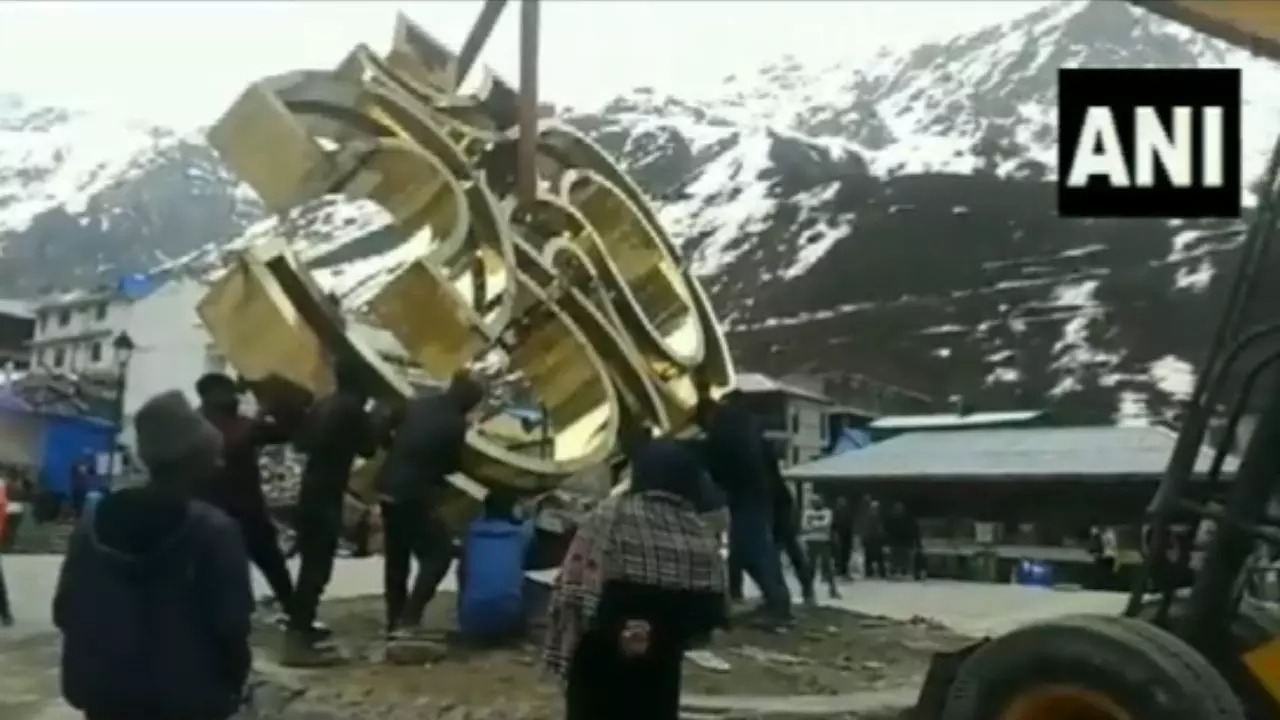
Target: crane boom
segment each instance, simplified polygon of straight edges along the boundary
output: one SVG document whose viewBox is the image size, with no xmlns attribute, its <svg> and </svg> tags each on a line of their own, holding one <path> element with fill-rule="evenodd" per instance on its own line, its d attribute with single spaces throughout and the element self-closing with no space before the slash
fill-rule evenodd
<svg viewBox="0 0 1280 720">
<path fill-rule="evenodd" d="M 1133 4 L 1269 59 L 1280 61 L 1280 3 L 1267 0 L 1128 0 Z"/>
</svg>

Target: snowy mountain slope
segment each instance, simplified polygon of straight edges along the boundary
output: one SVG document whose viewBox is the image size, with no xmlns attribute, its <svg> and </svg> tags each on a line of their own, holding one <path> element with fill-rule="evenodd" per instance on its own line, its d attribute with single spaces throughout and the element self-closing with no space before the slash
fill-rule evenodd
<svg viewBox="0 0 1280 720">
<path fill-rule="evenodd" d="M 674 98 L 652 88 L 633 91 L 598 109 L 564 108 L 560 114 L 606 146 L 649 192 L 732 328 L 732 344 L 744 365 L 767 372 L 862 373 L 938 395 L 965 393 L 978 406 L 1050 403 L 1069 417 L 1138 419 L 1166 413 L 1187 389 L 1190 367 L 1210 331 L 1223 278 L 1239 240 L 1239 226 L 1226 222 L 1073 221 L 1056 218 L 1053 177 L 1056 72 L 1059 66 L 1229 66 L 1246 68 L 1246 171 L 1255 174 L 1280 123 L 1276 70 L 1210 40 L 1114 1 L 1053 5 L 1012 22 L 904 53 L 883 53 L 857 66 L 811 67 L 791 58 L 727 79 L 717 93 L 701 98 Z M 0 286 L 32 294 L 42 285 L 83 282 L 97 273 L 209 261 L 266 229 L 259 204 L 231 179 L 201 140 L 130 128 L 111 153 L 90 141 L 91 119 L 9 100 L 0 110 L 1 151 L 25 153 L 6 183 L 0 175 Z M 377 214 L 325 201 L 284 221 L 285 229 L 327 281 L 357 304 L 410 252 L 377 232 Z M 41 140 L 42 155 L 23 147 L 26 134 Z"/>
</svg>

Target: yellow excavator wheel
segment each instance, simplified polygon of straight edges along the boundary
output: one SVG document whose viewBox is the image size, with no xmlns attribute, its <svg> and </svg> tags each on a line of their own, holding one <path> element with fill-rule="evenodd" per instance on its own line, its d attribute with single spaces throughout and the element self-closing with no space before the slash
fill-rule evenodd
<svg viewBox="0 0 1280 720">
<path fill-rule="evenodd" d="M 1104 616 L 1071 616 L 1027 626 L 979 645 L 957 668 L 937 720 L 1247 720 L 1241 703 L 1221 673 L 1195 649 L 1174 635 L 1136 618 Z"/>
<path fill-rule="evenodd" d="M 1104 694 L 1081 686 L 1065 684 L 1051 684 L 1033 688 L 1013 698 L 1003 711 L 998 720 L 1138 720 Z"/>
</svg>

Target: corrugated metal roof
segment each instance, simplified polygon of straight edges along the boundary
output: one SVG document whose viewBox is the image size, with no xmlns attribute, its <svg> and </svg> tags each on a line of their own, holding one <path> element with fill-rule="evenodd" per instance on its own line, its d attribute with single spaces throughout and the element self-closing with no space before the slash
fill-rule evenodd
<svg viewBox="0 0 1280 720">
<path fill-rule="evenodd" d="M 1175 442 L 1175 436 L 1165 429 L 1152 427 L 1062 427 L 1054 428 L 1009 428 L 907 433 L 863 449 L 829 457 L 789 469 L 786 474 L 797 479 L 846 478 L 1002 477 L 1012 479 L 1054 476 L 1148 476 L 1163 474 Z M 1197 463 L 1197 472 L 1206 472 L 1214 453 L 1205 447 Z M 1224 471 L 1235 472 L 1236 459 L 1228 458 Z"/>
<path fill-rule="evenodd" d="M 745 393 L 758 393 L 777 392 L 789 395 L 808 399 L 827 404 L 833 404 L 834 401 L 822 394 L 796 385 L 783 382 L 763 374 L 750 372 L 737 374 L 735 389 Z"/>
<path fill-rule="evenodd" d="M 889 416 L 878 418 L 870 423 L 868 427 L 879 430 L 907 430 L 961 428 L 1030 422 L 1045 416 L 1045 410 L 1019 410 L 1017 411 L 975 412 L 961 414 L 947 413 Z"/>
</svg>

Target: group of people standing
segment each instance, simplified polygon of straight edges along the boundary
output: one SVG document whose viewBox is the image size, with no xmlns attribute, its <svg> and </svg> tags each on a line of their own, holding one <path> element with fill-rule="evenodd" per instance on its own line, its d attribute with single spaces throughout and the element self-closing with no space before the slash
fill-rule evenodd
<svg viewBox="0 0 1280 720">
<path fill-rule="evenodd" d="M 314 402 L 302 401 L 284 385 L 253 388 L 263 410 L 255 418 L 240 414 L 241 386 L 223 374 L 205 375 L 195 385 L 201 406 L 194 409 L 179 390 L 153 397 L 134 414 L 135 450 L 148 471 L 144 485 L 115 489 L 76 525 L 63 562 L 53 604 L 54 622 L 63 634 L 62 672 L 64 696 L 90 720 L 119 720 L 142 717 L 158 720 L 225 720 L 240 708 L 251 661 L 249 635 L 254 606 L 249 564 L 259 567 L 284 615 L 287 631 L 282 661 L 296 666 L 326 665 L 341 659 L 317 619 L 317 607 L 331 576 L 342 527 L 342 505 L 355 460 L 386 447 L 388 456 L 378 479 L 387 536 L 385 589 L 388 634 L 411 632 L 453 559 L 452 541 L 438 529 L 429 505 L 449 472 L 456 471 L 470 414 L 483 397 L 483 385 L 466 372 L 458 372 L 444 391 L 412 399 L 396 413 L 370 407 L 368 385 L 358 365 L 337 362 L 334 392 Z M 265 500 L 257 459 L 262 447 L 289 442 L 306 454 L 296 516 L 300 561 L 296 578 L 289 573 Z M 407 565 L 416 555 L 420 574 L 410 591 Z"/>
<path fill-rule="evenodd" d="M 250 630 L 255 604 L 248 566 L 258 566 L 283 614 L 286 636 L 282 662 L 297 666 L 327 665 L 342 660 L 316 613 L 331 575 L 341 532 L 345 494 L 356 459 L 386 451 L 377 481 L 384 538 L 384 594 L 388 642 L 413 636 L 451 563 L 460 558 L 460 623 L 493 637 L 518 628 L 523 617 L 519 594 L 489 587 L 523 581 L 523 554 L 485 550 L 487 539 L 519 537 L 516 549 L 527 547 L 531 524 L 515 520 L 510 500 L 491 493 L 459 552 L 436 511 L 449 474 L 459 470 L 467 431 L 486 393 L 483 384 L 466 372 L 457 373 L 444 390 L 415 397 L 391 410 L 373 403 L 361 366 L 337 362 L 332 393 L 314 402 L 265 383 L 252 387 L 262 411 L 253 418 L 240 413 L 241 384 L 222 374 L 205 375 L 196 385 L 198 409 L 178 390 L 151 398 L 134 415 L 136 453 L 148 471 L 144 483 L 110 492 L 79 522 L 70 539 L 53 602 L 54 621 L 63 634 L 63 695 L 90 720 L 225 720 L 239 709 L 251 665 Z M 815 498 L 798 514 L 774 456 L 739 394 L 702 400 L 696 415 L 704 436 L 698 441 L 666 440 L 635 432 L 623 442 L 631 469 L 630 490 L 601 504 L 578 528 L 553 590 L 545 655 L 548 666 L 565 682 L 568 717 L 673 720 L 678 716 L 681 662 L 685 652 L 727 623 L 727 598 L 740 593 L 743 574 L 759 585 L 764 603 L 747 621 L 781 629 L 792 621 L 792 601 L 783 576 L 780 554 L 790 556 L 810 600 L 817 569 L 834 595 L 853 529 L 842 524 L 843 503 L 831 510 Z M 261 448 L 287 442 L 306 455 L 295 520 L 300 559 L 296 577 L 288 570 L 264 496 L 258 458 Z M 720 531 L 728 532 L 728 562 L 721 558 Z"/>
</svg>

